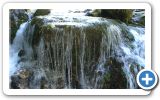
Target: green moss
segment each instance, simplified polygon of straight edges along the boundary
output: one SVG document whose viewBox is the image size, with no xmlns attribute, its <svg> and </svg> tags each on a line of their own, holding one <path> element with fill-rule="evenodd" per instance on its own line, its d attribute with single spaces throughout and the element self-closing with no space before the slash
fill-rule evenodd
<svg viewBox="0 0 160 100">
<path fill-rule="evenodd" d="M 41 29 L 42 32 L 46 33 L 47 32 L 51 32 L 51 30 L 56 26 L 54 26 L 51 24 L 46 24 L 48 25 L 43 25 Z"/>
</svg>

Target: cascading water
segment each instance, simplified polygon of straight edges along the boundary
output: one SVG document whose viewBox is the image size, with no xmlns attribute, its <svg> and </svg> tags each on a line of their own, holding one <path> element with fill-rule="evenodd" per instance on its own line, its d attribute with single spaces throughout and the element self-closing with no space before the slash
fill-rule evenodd
<svg viewBox="0 0 160 100">
<path fill-rule="evenodd" d="M 130 69 L 132 63 L 138 62 L 138 64 L 141 64 L 139 65 L 144 67 L 145 65 L 144 66 L 145 62 L 144 57 L 145 57 L 144 52 L 144 28 L 132 27 L 128 27 L 131 29 L 129 30 L 132 35 L 133 35 L 135 40 L 132 44 L 134 45 L 134 50 L 132 50 L 126 46 L 124 45 L 126 44 L 122 43 L 121 47 L 123 51 L 125 54 L 125 56 L 121 57 L 122 61 L 123 61 L 124 65 L 123 69 L 126 74 L 126 75 L 128 82 L 128 88 L 132 88 L 133 89 L 138 87 L 136 83 L 136 79 L 135 81 L 134 77 L 131 72 Z M 133 68 L 133 70 L 136 72 L 134 73 L 138 73 L 138 69 L 137 68 Z M 142 69 L 141 66 L 140 69 Z M 130 58 L 130 62 L 129 60 Z"/>
<path fill-rule="evenodd" d="M 18 75 L 21 77 L 16 85 L 17 84 L 23 84 L 24 82 L 28 83 L 23 86 L 21 85 L 17 85 L 17 87 L 22 88 L 75 88 L 81 88 L 85 89 L 92 88 L 138 88 L 135 79 L 136 75 L 145 65 L 144 58 L 145 60 L 144 45 L 144 28 L 138 27 L 128 26 L 124 24 L 111 19 L 107 19 L 99 17 L 93 17 L 85 16 L 85 13 L 81 11 L 74 11 L 60 12 L 56 13 L 54 9 L 49 15 L 43 16 L 31 17 L 29 12 L 28 15 L 30 16 L 28 21 L 21 24 L 17 32 L 12 44 L 10 46 L 10 72 L 11 80 L 14 81 L 12 76 Z M 37 21 L 34 20 L 39 19 L 38 23 L 32 23 Z M 130 37 L 134 38 L 131 42 Z M 117 81 L 121 81 L 123 82 L 115 83 Z"/>
<path fill-rule="evenodd" d="M 13 75 L 18 69 L 18 68 L 17 64 L 20 59 L 18 56 L 18 52 L 24 47 L 24 40 L 23 42 L 24 38 L 23 33 L 25 32 L 28 24 L 26 21 L 25 23 L 21 24 L 21 25 L 16 34 L 16 36 L 13 42 L 13 43 L 10 48 L 10 75 Z"/>
<path fill-rule="evenodd" d="M 18 64 L 22 61 L 21 60 L 27 59 L 26 60 L 31 58 L 32 56 L 32 51 L 31 44 L 30 42 L 32 41 L 32 37 L 34 28 L 34 25 L 33 28 L 30 24 L 30 22 L 32 15 L 31 13 L 27 13 L 28 17 L 28 21 L 21 24 L 18 30 L 17 29 L 16 35 L 13 41 L 13 43 L 14 44 L 10 45 L 10 61 L 9 59 L 10 63 L 10 75 L 13 75 L 16 71 L 20 69 L 20 68 L 18 67 L 23 66 Z"/>
</svg>

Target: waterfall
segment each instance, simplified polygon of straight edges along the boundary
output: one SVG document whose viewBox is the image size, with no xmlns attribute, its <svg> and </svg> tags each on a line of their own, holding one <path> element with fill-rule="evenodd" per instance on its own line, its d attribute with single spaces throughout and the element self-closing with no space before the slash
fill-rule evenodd
<svg viewBox="0 0 160 100">
<path fill-rule="evenodd" d="M 34 28 L 34 26 L 32 27 L 30 22 L 32 14 L 31 16 L 31 14 L 27 14 L 28 16 L 28 21 L 21 24 L 19 28 L 16 33 L 16 35 L 14 39 L 12 44 L 10 44 L 10 48 L 9 52 L 10 58 L 9 56 L 10 60 L 9 59 L 10 63 L 9 61 L 10 69 L 10 76 L 14 74 L 19 70 L 20 70 L 22 66 L 26 66 L 20 63 L 23 62 L 25 60 L 33 59 L 32 58 L 33 53 L 31 46 L 32 37 Z"/>
<path fill-rule="evenodd" d="M 132 26 L 128 26 L 115 20 L 98 17 L 94 17 L 86 16 L 84 12 L 75 12 L 73 11 L 57 13 L 53 10 L 50 15 L 32 17 L 33 12 L 27 13 L 29 17 L 28 21 L 21 24 L 17 32 L 12 44 L 10 46 L 10 76 L 18 75 L 22 69 L 27 69 L 29 74 L 27 79 L 19 79 L 21 80 L 18 84 L 23 80 L 27 81 L 28 86 L 24 88 L 48 88 L 69 89 L 73 88 L 89 89 L 93 88 L 97 89 L 102 88 L 129 88 L 131 89 L 138 88 L 135 78 L 138 71 L 145 67 L 145 49 L 144 44 L 145 28 Z M 33 23 L 35 19 L 42 19 L 37 22 Z"/>
<path fill-rule="evenodd" d="M 24 34 L 26 29 L 28 25 L 28 23 L 26 22 L 21 24 L 19 29 L 18 30 L 16 34 L 16 36 L 14 40 L 12 45 L 10 47 L 10 61 L 9 59 L 10 63 L 10 75 L 12 75 L 17 71 L 19 66 L 17 66 L 17 64 L 20 59 L 18 56 L 19 51 L 24 48 L 24 40 L 23 42 L 24 38 L 23 32 Z"/>
<path fill-rule="evenodd" d="M 145 59 L 144 48 L 144 28 L 134 27 L 128 27 L 131 29 L 129 30 L 130 32 L 134 37 L 135 41 L 132 43 L 135 47 L 135 49 L 131 51 L 129 47 L 128 49 L 127 45 L 126 47 L 124 43 L 122 43 L 121 47 L 124 53 L 125 53 L 125 57 L 123 57 L 121 58 L 124 63 L 124 67 L 123 69 L 126 74 L 126 75 L 128 82 L 128 88 L 129 88 L 133 89 L 138 87 L 136 83 L 136 81 L 133 76 L 130 70 L 130 68 L 131 62 L 132 64 L 134 60 L 134 62 L 139 62 L 137 63 L 144 67 L 145 66 L 145 62 L 144 57 Z M 138 72 L 138 71 L 135 67 L 134 70 L 137 74 Z M 129 59 L 133 59 L 133 61 L 132 62 L 130 61 L 126 61 Z"/>
</svg>

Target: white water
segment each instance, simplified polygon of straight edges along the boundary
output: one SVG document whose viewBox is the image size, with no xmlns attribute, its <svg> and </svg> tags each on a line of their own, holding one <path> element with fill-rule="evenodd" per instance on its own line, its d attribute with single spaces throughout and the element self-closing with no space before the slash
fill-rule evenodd
<svg viewBox="0 0 160 100">
<path fill-rule="evenodd" d="M 132 50 L 128 47 L 123 44 L 122 43 L 121 47 L 125 54 L 125 57 L 120 58 L 122 59 L 124 63 L 124 67 L 123 69 L 126 74 L 127 79 L 129 84 L 128 85 L 129 88 L 134 89 L 136 86 L 137 88 L 136 82 L 130 70 L 130 65 L 134 62 L 133 61 L 135 62 L 136 62 L 142 66 L 145 67 L 145 62 L 144 47 L 145 49 L 144 44 L 144 36 L 145 36 L 144 32 L 144 28 L 140 28 L 130 27 L 130 31 L 132 35 L 133 35 L 135 40 L 132 44 L 134 45 L 134 50 Z M 137 74 L 138 72 L 136 68 L 135 68 L 134 67 L 134 72 L 135 70 Z M 132 62 L 128 61 L 128 59 L 133 59 L 133 60 Z"/>
<path fill-rule="evenodd" d="M 99 22 L 100 18 L 97 17 L 97 18 L 86 16 L 85 17 L 86 13 L 85 14 L 84 9 L 76 10 L 69 10 L 65 9 L 67 10 L 63 10 L 57 9 L 59 10 L 51 10 L 51 13 L 49 15 L 45 16 L 39 16 L 39 18 L 46 18 L 48 20 L 52 20 L 51 24 L 54 26 L 55 25 L 69 25 L 84 26 L 88 26 L 86 25 L 90 24 L 94 23 Z M 78 11 L 80 12 L 75 12 Z"/>
</svg>

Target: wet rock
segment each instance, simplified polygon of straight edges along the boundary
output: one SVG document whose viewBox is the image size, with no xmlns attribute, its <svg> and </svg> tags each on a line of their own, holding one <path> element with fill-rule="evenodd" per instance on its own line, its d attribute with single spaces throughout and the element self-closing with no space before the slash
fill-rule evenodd
<svg viewBox="0 0 160 100">
<path fill-rule="evenodd" d="M 47 15 L 51 12 L 50 9 L 40 9 L 36 10 L 36 11 L 33 16 L 35 17 L 36 16 L 42 16 Z"/>
<path fill-rule="evenodd" d="M 13 89 L 26 89 L 30 88 L 29 84 L 30 82 L 30 78 L 32 75 L 32 71 L 27 69 L 20 69 L 19 72 L 18 70 L 16 74 L 15 72 L 15 74 L 11 76 L 10 88 Z"/>
<path fill-rule="evenodd" d="M 25 55 L 25 51 L 22 49 L 21 49 L 18 54 L 19 57 L 21 57 Z"/>
</svg>

